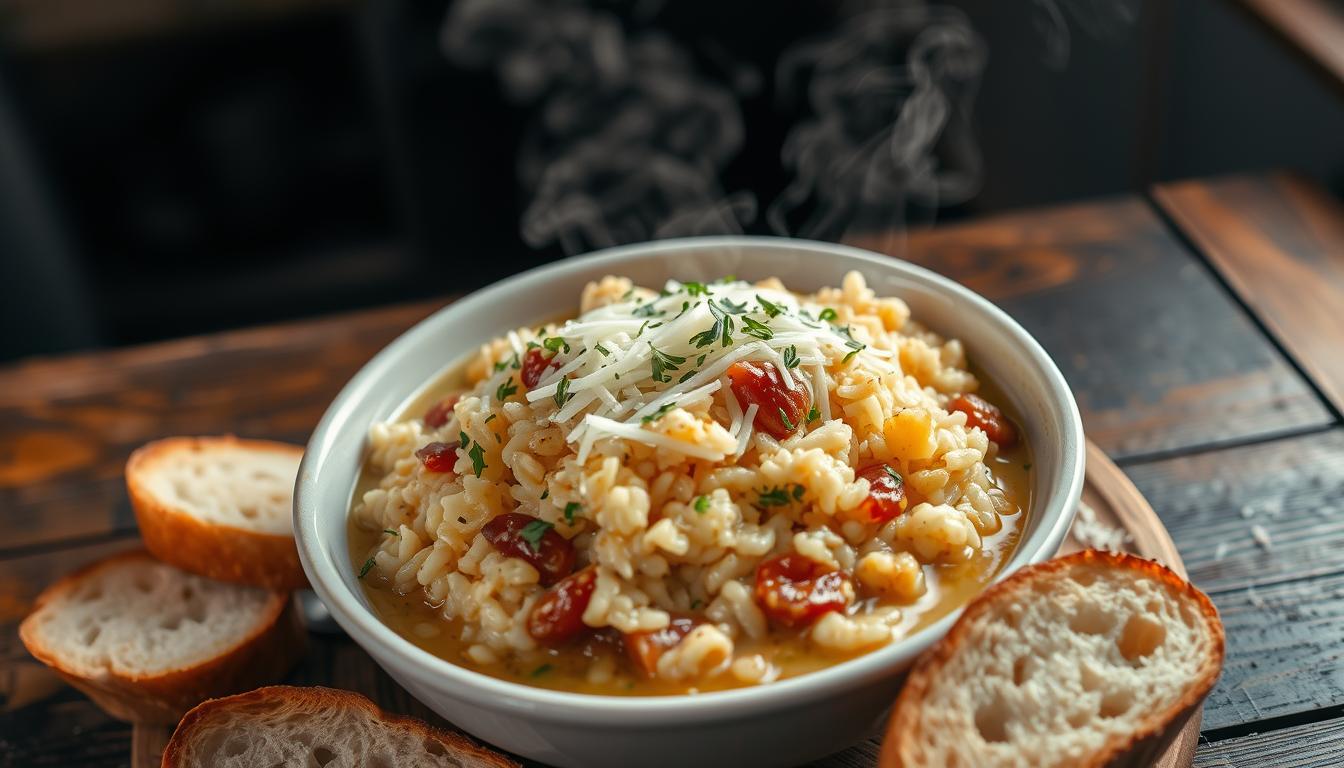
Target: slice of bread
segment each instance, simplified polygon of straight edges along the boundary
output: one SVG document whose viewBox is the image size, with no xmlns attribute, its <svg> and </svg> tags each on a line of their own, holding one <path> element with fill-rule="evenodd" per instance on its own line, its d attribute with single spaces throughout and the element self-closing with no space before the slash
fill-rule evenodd
<svg viewBox="0 0 1344 768">
<path fill-rule="evenodd" d="M 147 444 L 133 453 L 126 467 L 127 486 L 145 545 L 155 556 L 177 567 L 215 579 L 285 591 L 307 587 L 292 533 L 292 496 L 303 449 L 289 444 L 229 437 L 169 438 Z"/>
<path fill-rule="evenodd" d="M 947 635 L 916 661 L 894 708 L 880 757 L 881 768 L 1030 766 L 1034 767 L 1151 766 L 1215 684 L 1224 658 L 1224 632 L 1216 610 L 1207 597 L 1167 568 L 1135 556 L 1087 550 L 1018 571 L 971 603 Z"/>
<path fill-rule="evenodd" d="M 164 753 L 162 768 L 248 768 L 252 766 L 325 766 L 329 768 L 398 768 L 402 766 L 451 766 L 455 768 L 518 768 L 518 764 L 502 755 L 478 745 L 462 735 L 438 728 L 414 718 L 386 713 L 365 697 L 353 692 L 320 687 L 273 686 L 200 704 L 185 716 L 173 734 Z"/>
<path fill-rule="evenodd" d="M 133 551 L 96 562 L 57 581 L 38 596 L 33 612 L 20 624 L 20 638 L 31 654 L 81 690 L 114 717 L 135 722 L 172 724 L 201 700 L 279 681 L 305 650 L 306 635 L 288 594 L 215 582 L 159 562 L 144 551 Z"/>
</svg>

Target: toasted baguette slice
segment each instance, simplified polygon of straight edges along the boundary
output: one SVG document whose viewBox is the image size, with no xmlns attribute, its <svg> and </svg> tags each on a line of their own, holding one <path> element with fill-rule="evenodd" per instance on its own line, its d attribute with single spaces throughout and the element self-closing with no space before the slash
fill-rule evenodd
<svg viewBox="0 0 1344 768">
<path fill-rule="evenodd" d="M 20 624 L 20 638 L 32 655 L 55 670 L 114 717 L 135 722 L 172 724 L 201 700 L 279 681 L 305 649 L 306 635 L 288 594 L 212 581 L 160 562 L 139 550 L 98 561 L 59 580 L 38 597 L 34 611 Z"/>
<path fill-rule="evenodd" d="M 279 590 L 292 590 L 308 586 L 294 543 L 292 528 L 292 495 L 303 448 L 282 443 L 226 437 L 181 438 L 157 440 L 138 449 L 129 460 L 125 471 L 128 490 L 145 545 L 157 557 L 180 568 L 215 579 Z"/>
<path fill-rule="evenodd" d="M 893 710 L 880 761 L 882 768 L 941 766 L 988 768 L 995 766 L 1150 766 L 1214 686 L 1224 658 L 1224 632 L 1216 611 L 1207 597 L 1164 566 L 1138 557 L 1088 550 L 1020 570 L 973 601 L 947 635 L 917 660 Z"/>
<path fill-rule="evenodd" d="M 455 768 L 518 768 L 518 764 L 502 755 L 478 745 L 462 735 L 437 728 L 415 718 L 386 713 L 361 694 L 322 687 L 273 686 L 203 703 L 185 715 L 170 739 L 163 756 L 162 768 L 247 768 L 251 766 L 327 766 L 333 768 L 423 766 L 451 766 Z"/>
</svg>

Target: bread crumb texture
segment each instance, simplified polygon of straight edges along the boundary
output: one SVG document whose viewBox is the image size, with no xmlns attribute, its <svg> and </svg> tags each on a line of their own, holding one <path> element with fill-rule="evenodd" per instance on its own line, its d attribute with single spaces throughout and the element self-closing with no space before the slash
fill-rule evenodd
<svg viewBox="0 0 1344 768">
<path fill-rule="evenodd" d="M 175 441 L 172 450 L 162 450 L 147 458 L 142 466 L 142 485 L 166 508 L 181 510 L 202 521 L 278 535 L 291 535 L 293 489 L 302 455 L 301 449 L 285 446 L 261 448 L 258 441 L 238 441 L 226 438 Z"/>
</svg>

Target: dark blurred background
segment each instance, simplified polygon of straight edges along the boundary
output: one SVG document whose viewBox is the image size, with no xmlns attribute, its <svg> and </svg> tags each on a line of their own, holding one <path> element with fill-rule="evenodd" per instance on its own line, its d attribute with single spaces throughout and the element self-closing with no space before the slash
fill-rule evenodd
<svg viewBox="0 0 1344 768">
<path fill-rule="evenodd" d="M 840 239 L 856 233 L 941 223 L 1006 209 L 1143 190 L 1157 180 L 1275 167 L 1296 168 L 1338 193 L 1344 183 L 1344 92 L 1281 43 L 1236 0 L 952 0 L 946 3 L 669 1 L 415 0 L 0 0 L 0 359 L 135 342 L 463 291 L 546 261 L 611 243 L 690 233 L 745 231 Z"/>
</svg>

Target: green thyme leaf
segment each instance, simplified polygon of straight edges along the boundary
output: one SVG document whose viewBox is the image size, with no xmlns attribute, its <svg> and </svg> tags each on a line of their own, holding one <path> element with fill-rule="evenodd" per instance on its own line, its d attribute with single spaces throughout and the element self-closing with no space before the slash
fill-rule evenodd
<svg viewBox="0 0 1344 768">
<path fill-rule="evenodd" d="M 561 337 L 548 337 L 542 342 L 542 346 L 549 351 L 556 353 L 562 351 L 567 354 L 570 352 L 570 347 L 565 339 Z"/>
<path fill-rule="evenodd" d="M 782 407 L 778 407 L 777 410 L 781 419 L 787 430 L 792 431 L 796 430 L 796 425 L 791 421 Z"/>
<path fill-rule="evenodd" d="M 687 358 L 683 357 L 667 354 L 654 347 L 651 342 L 647 342 L 652 352 L 651 361 L 652 377 L 655 382 L 667 382 L 672 379 L 667 372 L 678 370 L 680 364 L 684 364 Z"/>
<path fill-rule="evenodd" d="M 519 534 L 522 539 L 527 542 L 534 553 L 540 553 L 540 543 L 545 534 L 554 527 L 552 523 L 539 519 L 535 519 L 526 524 L 522 529 Z"/>
<path fill-rule="evenodd" d="M 866 348 L 866 345 L 851 338 L 851 339 L 845 342 L 845 346 L 853 350 L 842 358 L 842 363 L 847 363 L 856 355 L 861 351 Z"/>
<path fill-rule="evenodd" d="M 767 300 L 758 294 L 756 297 L 758 303 L 770 318 L 777 316 L 785 311 L 783 308 Z"/>
<path fill-rule="evenodd" d="M 487 465 L 484 459 L 484 450 L 480 444 L 476 442 L 469 451 L 468 454 L 473 464 L 474 475 L 479 478 L 483 470 Z"/>
<path fill-rule="evenodd" d="M 649 317 L 660 316 L 664 313 L 658 310 L 657 311 L 654 300 L 649 302 L 638 307 L 631 314 L 636 317 Z"/>
<path fill-rule="evenodd" d="M 718 303 L 724 312 L 731 315 L 740 315 L 747 313 L 747 306 L 745 302 L 741 303 L 735 303 L 726 298 L 721 298 Z M 715 303 L 711 301 L 711 304 Z"/>
<path fill-rule="evenodd" d="M 693 504 L 694 510 L 698 513 L 703 514 L 708 510 L 710 503 L 709 497 L 705 495 L 701 495 L 696 497 Z"/>
<path fill-rule="evenodd" d="M 518 388 L 511 376 L 504 382 L 497 388 L 496 395 L 496 399 L 502 402 L 517 392 Z"/>
<path fill-rule="evenodd" d="M 783 361 L 786 368 L 790 369 L 798 367 L 800 362 L 795 345 L 791 345 L 783 350 Z"/>
<path fill-rule="evenodd" d="M 642 417 L 641 422 L 645 424 L 658 420 L 678 406 L 674 400 L 661 406 L 654 412 Z"/>
<path fill-rule="evenodd" d="M 703 366 L 704 362 L 707 357 L 707 354 L 702 354 L 697 357 L 695 365 L 698 367 Z"/>
<path fill-rule="evenodd" d="M 809 423 L 816 420 L 820 417 L 820 412 L 816 405 L 813 404 L 807 415 L 807 422 Z"/>
<path fill-rule="evenodd" d="M 687 294 L 693 297 L 700 295 L 712 295 L 711 291 L 705 284 L 697 282 L 685 282 L 682 285 Z"/>
<path fill-rule="evenodd" d="M 566 504 L 563 512 L 566 523 L 572 525 L 574 521 L 575 513 L 582 509 L 581 503 L 571 502 Z"/>
<path fill-rule="evenodd" d="M 370 556 L 365 562 L 359 571 L 358 578 L 362 580 L 373 567 L 375 563 L 374 557 Z"/>
<path fill-rule="evenodd" d="M 684 383 L 694 376 L 698 371 L 693 369 L 693 370 L 688 371 L 679 378 L 678 381 L 680 383 Z"/>
<path fill-rule="evenodd" d="M 763 340 L 768 340 L 774 337 L 774 331 L 764 324 L 745 315 L 741 319 L 744 326 L 743 332 L 747 334 Z"/>
<path fill-rule="evenodd" d="M 557 408 L 562 407 L 572 396 L 568 391 L 570 380 L 568 377 L 562 377 L 557 384 L 557 388 L 553 398 L 556 404 Z"/>
</svg>

